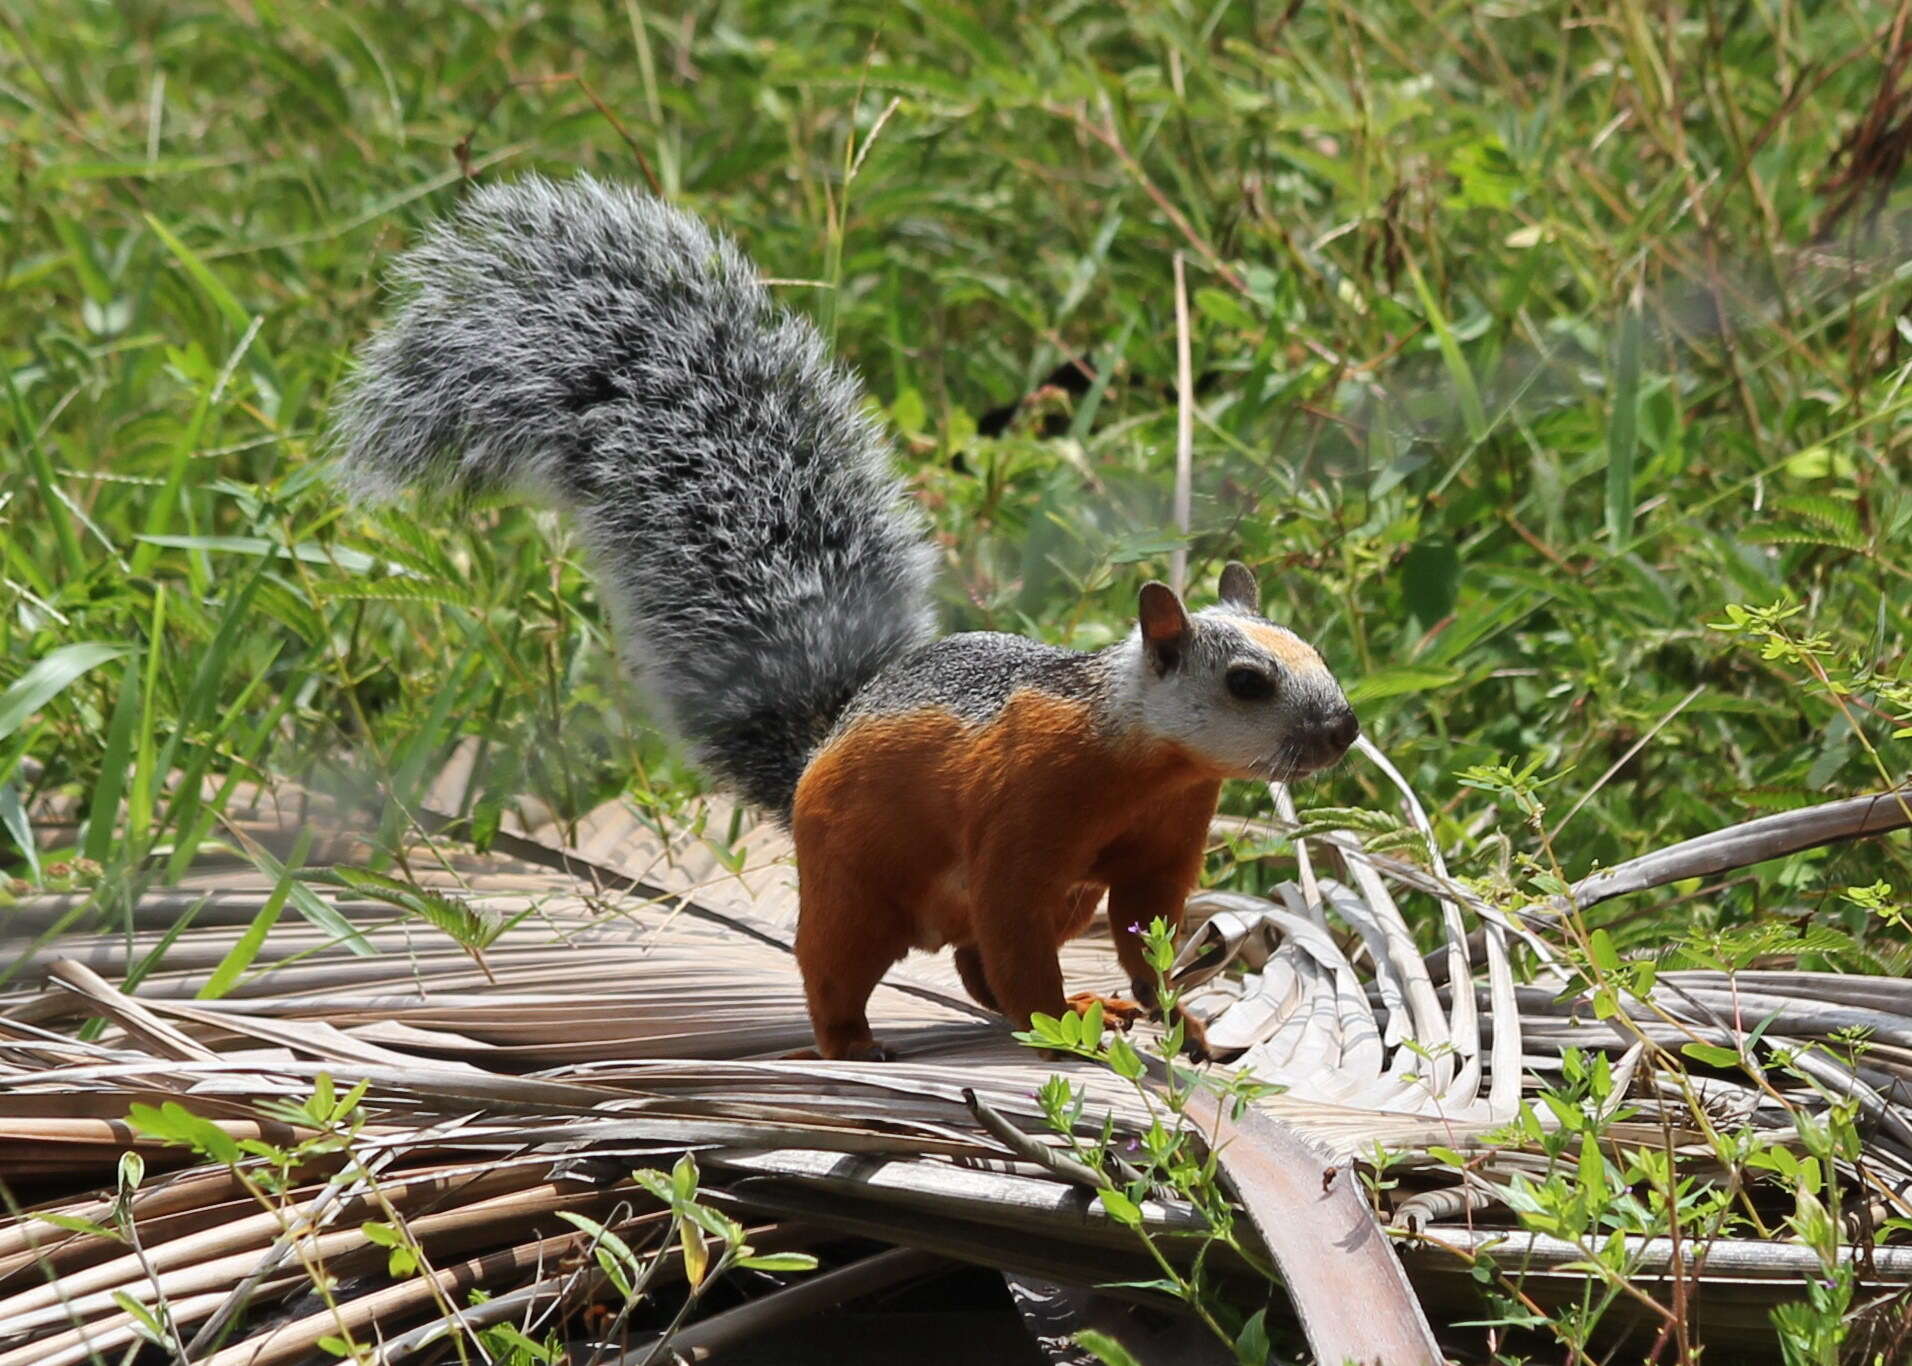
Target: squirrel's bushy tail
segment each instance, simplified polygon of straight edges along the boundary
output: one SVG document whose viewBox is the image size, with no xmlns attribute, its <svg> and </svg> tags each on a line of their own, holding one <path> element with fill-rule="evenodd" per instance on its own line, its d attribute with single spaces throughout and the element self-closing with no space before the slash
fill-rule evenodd
<svg viewBox="0 0 1912 1366">
<path fill-rule="evenodd" d="M 808 322 L 774 306 L 747 258 L 691 215 L 642 194 L 582 178 L 560 184 L 537 178 L 480 189 L 397 262 L 398 303 L 387 327 L 364 346 L 336 410 L 335 435 L 344 482 L 359 493 L 380 498 L 408 486 L 475 489 L 516 485 L 573 513 L 600 577 L 626 665 L 702 763 L 752 800 L 785 816 L 806 760 L 856 689 L 891 659 L 934 634 L 929 592 L 933 556 L 917 514 L 903 503 L 884 438 L 862 411 L 860 388 Z"/>
</svg>

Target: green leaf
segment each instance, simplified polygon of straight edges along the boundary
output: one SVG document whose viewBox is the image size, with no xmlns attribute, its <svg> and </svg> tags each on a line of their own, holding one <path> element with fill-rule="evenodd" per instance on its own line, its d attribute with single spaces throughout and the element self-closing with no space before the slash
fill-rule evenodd
<svg viewBox="0 0 1912 1366">
<path fill-rule="evenodd" d="M 631 1274 L 638 1265 L 638 1260 L 629 1245 L 616 1234 L 598 1222 L 572 1211 L 556 1211 L 557 1217 L 570 1223 L 591 1237 L 594 1243 L 598 1263 L 622 1296 L 627 1299 L 633 1294 L 634 1284 Z"/>
<path fill-rule="evenodd" d="M 1114 1036 L 1108 1051 L 1108 1063 L 1111 1069 L 1124 1079 L 1132 1081 L 1139 1079 L 1146 1071 L 1146 1064 L 1124 1034 L 1118 1032 Z"/>
<path fill-rule="evenodd" d="M 1139 1227 L 1142 1222 L 1142 1214 L 1140 1208 L 1123 1192 L 1111 1188 L 1098 1191 L 1098 1199 L 1107 1213 L 1115 1220 L 1129 1227 Z"/>
<path fill-rule="evenodd" d="M 22 854 L 33 877 L 37 880 L 41 874 L 34 833 L 16 784 L 10 781 L 0 784 L 0 822 Z"/>
<path fill-rule="evenodd" d="M 1073 1336 L 1075 1344 L 1088 1351 L 1107 1366 L 1140 1366 L 1135 1356 L 1112 1337 L 1098 1330 L 1082 1329 Z"/>
<path fill-rule="evenodd" d="M 129 653 L 132 646 L 97 642 L 82 642 L 60 646 L 50 651 L 0 695 L 0 740 L 9 736 L 42 707 L 87 672 L 101 664 Z"/>
<path fill-rule="evenodd" d="M 99 775 L 88 803 L 86 833 L 82 850 L 85 857 L 104 864 L 110 854 L 116 834 L 116 824 L 128 768 L 131 761 L 134 723 L 137 718 L 140 697 L 138 656 L 129 652 L 123 671 L 119 694 L 110 721 Z"/>
<path fill-rule="evenodd" d="M 368 582 L 328 580 L 315 586 L 319 595 L 329 600 L 411 602 L 429 602 L 476 609 L 478 602 L 475 595 L 455 585 L 432 583 L 410 578 L 388 577 Z"/>
<path fill-rule="evenodd" d="M 151 1344 L 170 1350 L 171 1340 L 152 1309 L 135 1299 L 125 1290 L 114 1290 L 111 1295 L 113 1302 L 133 1320 L 136 1334 Z"/>
<path fill-rule="evenodd" d="M 1029 1032 L 1039 1045 L 1052 1046 L 1065 1042 L 1060 1020 L 1056 1017 L 1047 1015 L 1041 1012 L 1031 1012 Z"/>
<path fill-rule="evenodd" d="M 397 906 L 437 927 L 467 949 L 485 950 L 530 913 L 528 909 L 508 918 L 492 910 L 473 907 L 465 899 L 428 889 L 414 887 L 389 876 L 371 870 L 341 866 L 302 873 L 303 881 L 346 887 L 362 895 Z"/>
<path fill-rule="evenodd" d="M 38 425 L 28 410 L 12 365 L 0 365 L 0 377 L 4 377 L 20 445 L 24 447 L 27 463 L 41 489 L 43 506 L 42 515 L 51 524 L 54 539 L 68 573 L 76 580 L 85 575 L 86 565 L 75 524 L 75 513 L 60 486 L 53 464 L 39 436 Z"/>
<path fill-rule="evenodd" d="M 1577 1164 L 1577 1174 L 1581 1190 L 1586 1195 L 1589 1208 L 1596 1210 L 1605 1209 L 1608 1197 L 1607 1165 L 1591 1132 L 1583 1133 Z"/>
<path fill-rule="evenodd" d="M 625 1299 L 630 1299 L 635 1293 L 636 1284 L 631 1275 L 632 1267 L 616 1257 L 608 1247 L 600 1245 L 594 1248 L 594 1258 L 609 1281 Z"/>
<path fill-rule="evenodd" d="M 817 1258 L 810 1254 L 794 1252 L 763 1254 L 748 1254 L 737 1259 L 738 1266 L 764 1271 L 779 1272 L 801 1272 L 814 1270 L 818 1264 Z"/>
<path fill-rule="evenodd" d="M 396 1279 L 409 1276 L 419 1269 L 420 1263 L 417 1250 L 403 1231 L 387 1223 L 374 1221 L 361 1224 L 360 1231 L 372 1244 L 388 1249 L 387 1274 Z"/>
<path fill-rule="evenodd" d="M 1434 333 L 1438 347 L 1454 388 L 1467 433 L 1472 443 L 1477 447 L 1487 439 L 1490 429 L 1476 380 L 1447 317 L 1427 284 L 1417 263 L 1410 256 L 1407 260 L 1408 272 L 1425 317 Z"/>
<path fill-rule="evenodd" d="M 1603 973 L 1609 974 L 1619 971 L 1621 960 L 1609 933 L 1603 929 L 1595 929 L 1589 937 L 1590 953 L 1593 963 Z"/>
<path fill-rule="evenodd" d="M 1637 296 L 1623 315 L 1611 384 L 1611 405 L 1607 437 L 1606 527 L 1613 552 L 1618 554 L 1631 539 L 1633 526 L 1633 482 L 1638 443 L 1639 396 L 1643 322 Z"/>
<path fill-rule="evenodd" d="M 653 1169 L 640 1169 L 632 1172 L 632 1179 L 662 1203 L 668 1206 L 676 1204 L 675 1193 L 664 1174 Z"/>
<path fill-rule="evenodd" d="M 690 1201 L 682 1206 L 681 1215 L 712 1235 L 721 1239 L 730 1247 L 740 1246 L 744 1243 L 745 1232 L 741 1225 L 722 1212 L 708 1205 Z"/>
<path fill-rule="evenodd" d="M 1211 287 L 1203 287 L 1194 291 L 1194 303 L 1199 313 L 1225 327 L 1241 330 L 1251 330 L 1257 326 L 1257 320 L 1234 292 Z"/>
<path fill-rule="evenodd" d="M 1266 1308 L 1256 1311 L 1245 1324 L 1234 1345 L 1236 1359 L 1240 1366 L 1265 1366 L 1271 1351 L 1271 1347 L 1265 1323 Z"/>
<path fill-rule="evenodd" d="M 1081 1027 L 1082 1041 L 1086 1046 L 1093 1047 L 1098 1044 L 1102 1034 L 1105 1010 L 1101 1000 L 1093 1000 L 1082 1013 L 1083 1018 Z"/>
<path fill-rule="evenodd" d="M 369 1090 L 372 1081 L 368 1078 L 361 1080 L 335 1102 L 328 1118 L 330 1123 L 336 1125 L 350 1116 L 358 1107 Z"/>
<path fill-rule="evenodd" d="M 531 1339 L 513 1325 L 505 1323 L 493 1325 L 481 1331 L 481 1335 L 500 1360 L 509 1362 L 511 1366 L 524 1366 L 528 1363 L 553 1363 L 557 1358 L 552 1349 Z M 499 1348 L 506 1348 L 511 1355 L 501 1352 Z"/>
<path fill-rule="evenodd" d="M 293 875 L 289 868 L 281 874 L 272 891 L 246 929 L 233 943 L 196 994 L 195 999 L 214 1000 L 224 996 L 253 962 L 279 917 L 292 889 Z M 293 866 L 301 861 L 314 833 L 310 828 L 301 833 L 299 845 L 292 858 Z"/>
<path fill-rule="evenodd" d="M 1429 537 L 1418 544 L 1402 559 L 1401 580 L 1404 602 L 1422 632 L 1430 629 L 1451 614 L 1457 600 L 1461 564 L 1457 549 L 1443 537 Z"/>
<path fill-rule="evenodd" d="M 237 1142 L 212 1122 L 192 1113 L 176 1102 L 169 1101 L 156 1108 L 140 1102 L 129 1107 L 128 1121 L 136 1130 L 169 1143 L 190 1147 L 200 1154 L 229 1166 L 237 1164 L 241 1158 L 241 1151 Z"/>
<path fill-rule="evenodd" d="M 256 537 L 207 535 L 145 534 L 135 538 L 141 543 L 170 548 L 241 554 L 271 558 L 288 558 L 315 565 L 333 566 L 354 573 L 366 573 L 380 566 L 379 562 L 361 552 L 339 547 L 304 544 L 288 547 L 278 542 Z"/>
<path fill-rule="evenodd" d="M 1434 690 L 1458 683 L 1462 676 L 1458 670 L 1406 667 L 1381 668 L 1356 680 L 1347 688 L 1346 695 L 1350 703 L 1357 706 L 1395 696 Z"/>
<path fill-rule="evenodd" d="M 247 850 L 257 864 L 274 879 L 275 889 L 282 882 L 286 883 L 289 897 L 295 908 L 310 922 L 328 933 L 354 953 L 370 957 L 378 951 L 334 906 L 320 898 L 296 878 L 288 878 L 286 867 L 261 845 L 249 844 Z"/>
<path fill-rule="evenodd" d="M 1068 1011 L 1058 1018 L 1059 1031 L 1063 1042 L 1072 1048 L 1081 1046 L 1083 1040 L 1083 1029 L 1084 1021 L 1082 1015 L 1075 1011 Z"/>
<path fill-rule="evenodd" d="M 81 1233 L 116 1241 L 122 1241 L 121 1234 L 115 1230 L 79 1216 L 45 1212 L 31 1212 L 26 1216 L 31 1220 L 44 1223 L 70 1232 Z"/>
<path fill-rule="evenodd" d="M 906 435 L 915 435 L 923 432 L 927 424 L 927 409 L 921 393 L 915 387 L 907 387 L 900 392 L 890 407 L 890 419 L 898 431 Z"/>
<path fill-rule="evenodd" d="M 1703 1042 L 1689 1042 L 1682 1045 L 1681 1054 L 1707 1065 L 1722 1068 L 1735 1068 L 1741 1065 L 1741 1056 L 1736 1050 Z"/>
</svg>

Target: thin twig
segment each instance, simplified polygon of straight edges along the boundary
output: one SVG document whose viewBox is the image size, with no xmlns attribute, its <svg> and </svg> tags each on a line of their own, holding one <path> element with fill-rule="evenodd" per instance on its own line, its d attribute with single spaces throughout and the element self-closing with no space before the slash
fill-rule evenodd
<svg viewBox="0 0 1912 1366">
<path fill-rule="evenodd" d="M 1193 417 L 1194 404 L 1189 316 L 1184 256 L 1179 250 L 1173 258 L 1175 316 L 1177 329 L 1177 437 L 1173 516 L 1178 542 L 1172 556 L 1170 585 L 1178 595 L 1186 591 L 1192 475 Z"/>
<path fill-rule="evenodd" d="M 1705 690 L 1705 684 L 1696 686 L 1668 711 L 1644 734 L 1629 747 L 1578 799 L 1548 835 L 1549 840 L 1555 839 L 1583 806 L 1595 795 L 1665 727 Z"/>
</svg>

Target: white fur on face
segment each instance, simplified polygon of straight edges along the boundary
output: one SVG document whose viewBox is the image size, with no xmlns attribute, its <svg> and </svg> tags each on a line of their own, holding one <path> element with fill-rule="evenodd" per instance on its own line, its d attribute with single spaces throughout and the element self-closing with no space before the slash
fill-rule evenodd
<svg viewBox="0 0 1912 1366">
<path fill-rule="evenodd" d="M 1233 606 L 1216 606 L 1194 613 L 1192 634 L 1176 668 L 1159 675 L 1142 644 L 1139 627 L 1119 649 L 1120 707 L 1127 723 L 1156 738 L 1172 742 L 1210 762 L 1231 777 L 1263 780 L 1293 777 L 1321 766 L 1308 757 L 1313 748 L 1307 738 L 1324 717 L 1345 711 L 1348 704 L 1336 679 L 1312 647 L 1284 628 Z M 1275 696 L 1254 702 L 1235 697 L 1226 684 L 1229 669 L 1242 666 L 1257 668 L 1274 680 Z"/>
</svg>

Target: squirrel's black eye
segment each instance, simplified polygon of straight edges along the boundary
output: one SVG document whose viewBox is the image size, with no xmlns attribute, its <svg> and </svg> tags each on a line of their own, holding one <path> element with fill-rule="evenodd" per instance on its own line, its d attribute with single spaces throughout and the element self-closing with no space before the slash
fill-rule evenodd
<svg viewBox="0 0 1912 1366">
<path fill-rule="evenodd" d="M 1246 666 L 1238 666 L 1228 670 L 1225 680 L 1229 692 L 1238 699 L 1251 702 L 1262 701 L 1272 698 L 1276 690 L 1274 680 L 1266 673 L 1259 669 Z"/>
</svg>

